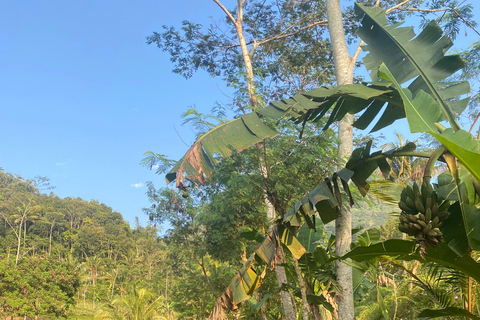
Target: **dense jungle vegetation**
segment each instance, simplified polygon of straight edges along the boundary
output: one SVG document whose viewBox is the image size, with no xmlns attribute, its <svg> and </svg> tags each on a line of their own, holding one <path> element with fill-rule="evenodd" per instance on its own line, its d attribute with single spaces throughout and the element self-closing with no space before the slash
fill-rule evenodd
<svg viewBox="0 0 480 320">
<path fill-rule="evenodd" d="M 169 190 L 178 200 L 178 216 L 168 218 L 170 223 L 177 226 L 166 233 L 155 225 L 130 227 L 120 214 L 109 207 L 94 200 L 88 201 L 78 198 L 58 198 L 50 189 L 47 177 L 28 179 L 0 170 L 0 191 L 2 223 L 0 227 L 0 307 L 2 318 L 9 316 L 34 318 L 38 316 L 46 319 L 67 317 L 81 319 L 93 319 L 94 313 L 103 310 L 114 300 L 118 303 L 137 304 L 143 299 L 157 306 L 157 311 L 167 319 L 202 319 L 208 317 L 215 301 L 241 264 L 242 249 L 235 245 L 221 244 L 238 238 L 241 231 L 249 229 L 244 219 L 242 228 L 236 220 L 222 221 L 225 217 L 205 217 L 205 222 L 193 223 L 199 217 L 192 214 L 193 207 L 184 203 L 185 199 Z M 376 226 L 386 220 L 385 214 L 391 207 L 382 208 L 370 206 L 368 215 L 359 215 L 358 225 Z M 269 304 L 275 305 L 275 285 L 271 283 Z M 256 207 L 258 217 L 251 211 L 252 219 L 262 226 L 262 219 Z M 395 232 L 395 224 L 390 220 L 387 232 Z M 231 230 L 232 234 L 222 233 L 221 230 Z M 249 203 L 251 210 L 255 205 Z"/>
</svg>

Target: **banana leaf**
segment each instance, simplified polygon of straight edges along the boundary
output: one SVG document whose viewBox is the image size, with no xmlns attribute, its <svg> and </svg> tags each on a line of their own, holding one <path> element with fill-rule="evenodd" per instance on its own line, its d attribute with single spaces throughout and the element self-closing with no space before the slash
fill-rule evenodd
<svg viewBox="0 0 480 320">
<path fill-rule="evenodd" d="M 377 116 L 385 104 L 387 104 L 386 111 L 387 109 L 390 117 L 384 117 L 379 120 L 371 131 L 377 131 L 393 123 L 394 121 L 405 117 L 402 103 L 396 91 L 387 83 L 373 82 L 375 83 L 352 84 L 341 86 L 321 87 L 307 92 L 302 95 L 313 101 L 320 103 L 318 107 L 306 110 L 304 115 L 301 116 L 295 121 L 304 123 L 308 121 L 316 122 L 322 119 L 330 110 L 330 114 L 324 128 L 324 130 L 331 126 L 334 122 L 342 119 L 347 113 L 354 114 L 364 111 L 358 119 L 352 125 L 359 129 L 366 129 Z"/>
<path fill-rule="evenodd" d="M 457 202 L 450 207 L 450 216 L 447 223 L 442 226 L 441 229 L 445 236 L 445 240 L 454 251 L 463 256 L 469 252 L 470 248 L 479 248 L 480 242 L 480 233 L 474 230 L 480 230 L 480 211 L 474 204 L 478 203 L 478 198 L 473 184 L 472 177 L 466 169 L 459 167 L 456 174 L 457 178 L 455 180 L 450 171 L 442 173 L 438 178 L 438 186 L 436 189 L 437 194 L 443 199 Z"/>
<path fill-rule="evenodd" d="M 454 307 L 448 307 L 444 309 L 435 310 L 427 309 L 423 310 L 419 313 L 417 317 L 423 319 L 443 318 L 458 317 L 464 318 L 472 320 L 480 320 L 480 317 L 476 316 L 468 311 L 467 310 Z"/>
<path fill-rule="evenodd" d="M 349 258 L 355 261 L 364 261 L 385 255 L 390 256 L 394 256 L 398 260 L 406 260 L 404 261 L 416 260 L 422 262 L 434 262 L 439 264 L 459 271 L 473 278 L 477 281 L 480 281 L 480 263 L 475 262 L 469 255 L 460 257 L 444 243 L 440 243 L 437 247 L 429 248 L 424 260 L 416 250 L 416 245 L 415 241 L 402 240 L 396 239 L 386 240 L 386 241 L 371 245 L 367 247 L 357 247 L 340 258 L 345 259 Z"/>
<path fill-rule="evenodd" d="M 323 226 L 316 227 L 315 229 L 310 228 L 307 224 L 304 224 L 300 229 L 298 232 L 297 237 L 298 240 L 303 246 L 308 253 L 313 253 L 317 247 L 318 246 L 318 242 L 322 239 L 324 233 L 323 230 Z"/>
<path fill-rule="evenodd" d="M 176 180 L 177 188 L 181 185 L 185 178 L 196 183 L 204 184 L 214 171 L 219 157 L 229 157 L 235 149 L 238 153 L 266 139 L 275 137 L 278 133 L 261 119 L 278 119 L 282 117 L 289 117 L 293 120 L 299 122 L 321 118 L 329 111 L 332 106 L 344 106 L 339 112 L 335 112 L 331 115 L 325 128 L 345 115 L 344 110 L 345 106 L 352 106 L 347 112 L 358 112 L 368 107 L 370 110 L 375 104 L 375 108 L 383 106 L 386 102 L 404 117 L 403 104 L 397 92 L 387 84 L 353 84 L 349 85 L 314 89 L 304 94 L 300 94 L 288 99 L 272 102 L 266 107 L 256 112 L 244 115 L 212 129 L 200 137 L 170 171 L 166 176 L 166 182 L 170 183 Z M 360 118 L 355 125 L 360 128 L 365 128 L 371 120 L 364 122 L 367 116 L 374 118 L 377 114 L 367 111 Z M 394 121 L 382 124 L 382 128 Z"/>
<path fill-rule="evenodd" d="M 402 23 L 389 24 L 384 10 L 377 8 L 366 8 L 356 2 L 355 7 L 358 16 L 362 17 L 361 26 L 357 34 L 367 43 L 362 49 L 369 52 L 363 60 L 367 69 L 371 71 L 372 81 L 381 80 L 378 76 L 379 67 L 383 63 L 388 67 L 398 83 L 402 84 L 411 81 L 408 88 L 414 97 L 421 91 L 427 92 L 440 106 L 442 120 L 448 120 L 456 131 L 460 128 L 454 116 L 462 113 L 468 104 L 469 98 L 459 99 L 460 97 L 469 93 L 470 87 L 467 81 L 446 82 L 445 80 L 464 67 L 464 63 L 459 55 L 453 55 L 445 56 L 444 54 L 453 44 L 443 33 L 442 29 L 433 21 L 426 26 L 416 38 L 412 27 L 401 27 Z M 387 112 L 383 116 L 389 116 Z"/>
<path fill-rule="evenodd" d="M 275 137 L 278 133 L 267 125 L 259 118 L 257 113 L 253 112 L 242 117 L 230 121 L 220 125 L 209 131 L 198 139 L 182 158 L 166 176 L 167 183 L 173 182 L 176 178 L 177 188 L 183 182 L 183 178 L 186 177 L 190 180 L 204 184 L 206 179 L 211 176 L 214 170 L 214 165 L 218 160 L 214 157 L 217 155 L 224 157 L 230 156 L 234 150 L 239 152 L 267 138 Z"/>
</svg>

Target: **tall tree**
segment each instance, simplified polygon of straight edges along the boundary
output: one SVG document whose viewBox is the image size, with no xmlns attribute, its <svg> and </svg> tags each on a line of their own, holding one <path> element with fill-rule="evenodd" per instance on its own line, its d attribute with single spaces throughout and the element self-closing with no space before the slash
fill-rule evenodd
<svg viewBox="0 0 480 320">
<path fill-rule="evenodd" d="M 301 21 L 303 17 L 303 12 L 297 10 L 295 5 L 285 1 L 280 5 L 284 10 L 279 17 L 274 17 L 273 5 L 254 1 L 248 3 L 252 9 L 246 11 L 252 15 L 247 20 L 244 15 L 247 0 L 237 0 L 236 17 L 218 0 L 213 0 L 227 16 L 227 20 L 233 25 L 243 63 L 241 64 L 244 70 L 250 108 L 254 109 L 261 105 L 259 101 L 260 95 L 255 85 L 254 66 L 253 61 L 260 44 L 264 46 L 275 40 L 295 36 L 299 33 L 307 34 L 311 28 L 324 24 L 324 21 L 316 21 L 308 25 L 301 26 Z M 235 73 L 241 71 L 232 66 L 239 66 L 238 61 L 226 61 L 231 64 L 224 65 L 221 59 L 218 67 L 218 59 L 208 57 L 208 65 L 204 62 L 200 63 L 200 59 L 220 47 L 227 50 L 234 50 L 238 46 L 232 40 L 215 34 L 201 35 L 199 31 L 199 26 L 184 22 L 186 33 L 185 39 L 180 38 L 171 28 L 162 34 L 155 33 L 152 37 L 148 38 L 149 43 L 156 42 L 159 47 L 170 52 L 174 58 L 180 54 L 180 45 L 197 37 L 202 40 L 196 45 L 188 45 L 186 55 L 194 53 L 194 57 L 198 62 L 193 67 L 183 63 L 184 60 L 174 59 L 182 68 L 175 71 L 183 70 L 179 73 L 202 66 L 212 73 L 219 73 L 222 69 L 230 81 L 236 77 Z M 262 189 L 267 219 L 271 225 L 277 216 L 274 203 L 276 200 L 272 198 L 269 188 L 266 186 Z M 269 184 L 270 178 L 265 156 L 263 152 L 263 142 L 258 141 L 259 168 L 265 185 Z M 292 320 L 296 317 L 289 293 L 282 289 L 281 294 L 287 320 Z M 286 274 L 283 266 L 279 265 L 276 268 L 278 283 L 280 287 L 287 282 Z M 251 48 L 247 48 L 246 33 L 253 36 L 254 40 L 250 42 Z M 269 21 L 259 17 L 268 13 L 274 19 Z M 240 109 L 244 114 L 249 108 L 245 108 L 240 100 Z M 258 34 L 265 34 L 261 32 L 267 32 L 265 39 L 258 39 Z M 274 65 L 272 60 L 266 59 L 262 62 Z M 281 260 L 282 252 L 280 247 L 277 254 Z M 311 75 L 311 70 L 304 69 L 306 74 Z M 268 26 L 257 26 L 259 22 Z M 316 70 L 324 64 L 314 66 Z M 172 34 L 174 39 L 177 43 L 172 42 Z M 266 66 L 262 69 L 268 72 Z M 266 53 L 271 56 L 272 52 Z M 302 13 L 300 18 L 298 12 Z"/>
<path fill-rule="evenodd" d="M 350 57 L 346 44 L 340 0 L 326 0 L 328 19 L 328 26 L 332 47 L 336 78 L 337 85 L 345 85 L 353 83 L 353 70 L 356 62 L 354 58 Z M 338 307 L 339 320 L 353 320 L 355 317 L 354 310 L 353 291 L 352 268 L 343 261 L 338 261 L 336 266 L 337 280 L 342 291 L 336 296 Z M 339 216 L 335 221 L 336 249 L 336 254 L 342 256 L 350 249 L 352 234 L 351 235 L 352 222 L 351 211 L 346 206 L 340 209 Z M 338 148 L 338 158 L 339 167 L 342 167 L 352 152 L 353 148 L 353 115 L 347 113 L 340 122 L 338 128 L 339 145 Z"/>
</svg>

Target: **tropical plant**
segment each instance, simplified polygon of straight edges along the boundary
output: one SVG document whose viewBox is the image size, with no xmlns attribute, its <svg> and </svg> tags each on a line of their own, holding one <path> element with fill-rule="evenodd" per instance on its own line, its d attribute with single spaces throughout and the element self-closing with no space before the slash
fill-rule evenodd
<svg viewBox="0 0 480 320">
<path fill-rule="evenodd" d="M 164 297 L 163 296 L 155 297 L 153 293 L 143 288 L 138 289 L 134 288 L 132 292 L 124 296 L 113 299 L 111 303 L 104 308 L 95 313 L 95 319 L 104 320 L 167 320 L 167 317 L 161 314 L 161 309 Z"/>
</svg>

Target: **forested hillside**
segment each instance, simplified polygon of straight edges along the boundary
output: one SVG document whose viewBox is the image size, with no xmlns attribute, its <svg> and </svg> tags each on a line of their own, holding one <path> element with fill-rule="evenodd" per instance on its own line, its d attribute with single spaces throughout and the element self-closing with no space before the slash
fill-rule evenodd
<svg viewBox="0 0 480 320">
<path fill-rule="evenodd" d="M 152 225 L 144 227 L 137 225 L 132 229 L 119 212 L 114 211 L 106 205 L 94 200 L 88 201 L 78 198 L 59 198 L 53 192 L 49 194 L 41 193 L 49 190 L 48 179 L 44 178 L 26 179 L 0 170 L 0 214 L 2 221 L 0 228 L 0 314 L 4 317 L 8 315 L 34 317 L 38 315 L 61 316 L 71 314 L 74 307 L 85 309 L 87 313 L 91 313 L 114 296 L 123 296 L 133 292 L 133 287 L 150 289 L 158 295 L 165 293 L 169 285 L 166 270 L 167 252 L 163 241 L 158 234 L 159 229 Z"/>
</svg>

